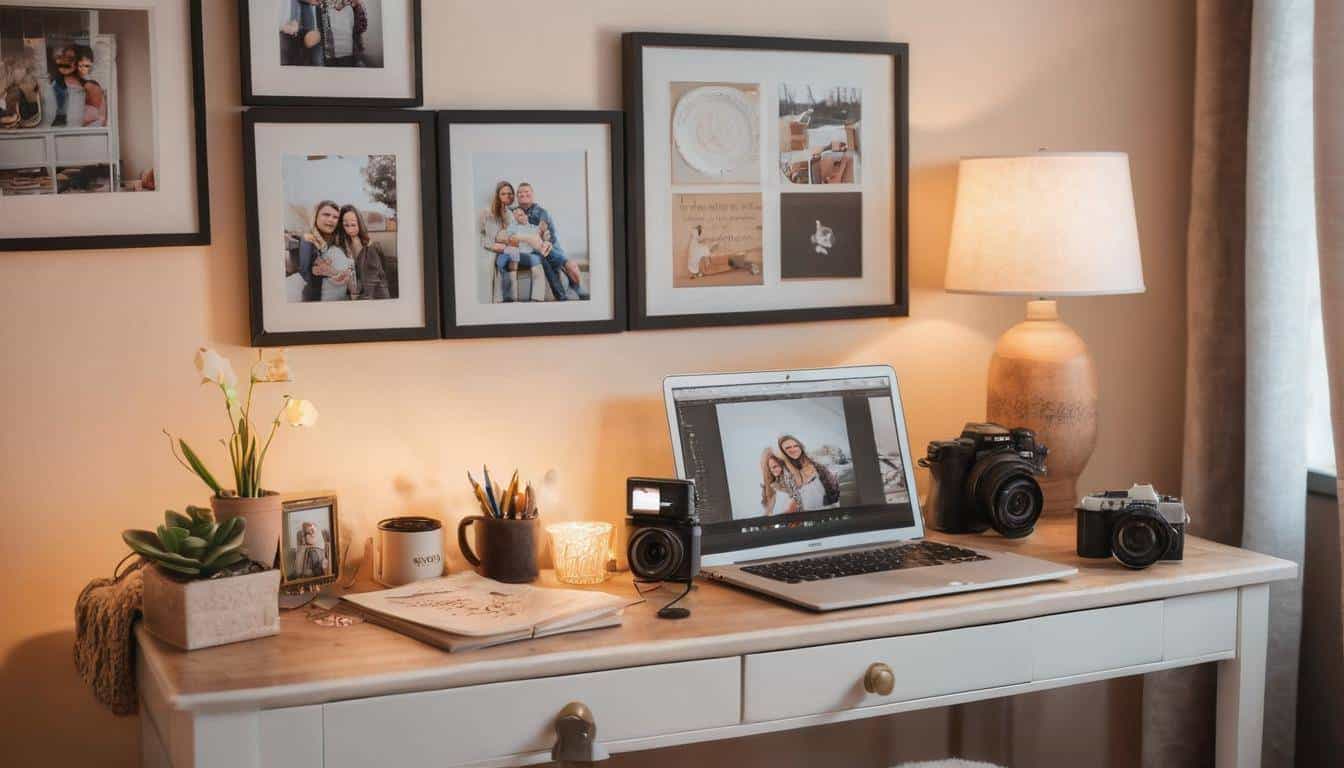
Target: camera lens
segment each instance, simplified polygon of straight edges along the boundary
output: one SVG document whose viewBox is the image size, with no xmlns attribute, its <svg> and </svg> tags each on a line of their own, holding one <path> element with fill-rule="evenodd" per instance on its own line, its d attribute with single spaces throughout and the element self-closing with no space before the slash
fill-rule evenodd
<svg viewBox="0 0 1344 768">
<path fill-rule="evenodd" d="M 993 528 L 1006 538 L 1018 538 L 1031 534 L 1043 508 L 1043 495 L 1029 465 L 1013 453 L 1001 453 L 981 460 L 977 465 L 970 478 L 974 486 L 973 498 L 979 512 L 986 517 Z"/>
<path fill-rule="evenodd" d="M 1142 569 L 1159 560 L 1170 544 L 1172 531 L 1169 525 L 1159 517 L 1155 509 L 1145 505 L 1132 505 L 1117 517 L 1113 526 L 1111 540 L 1112 550 L 1116 559 L 1129 568 Z"/>
<path fill-rule="evenodd" d="M 645 580 L 655 581 L 666 580 L 676 573 L 682 562 L 684 551 L 682 542 L 667 529 L 656 527 L 644 527 L 634 533 L 629 542 L 628 555 L 631 570 L 636 577 Z"/>
</svg>

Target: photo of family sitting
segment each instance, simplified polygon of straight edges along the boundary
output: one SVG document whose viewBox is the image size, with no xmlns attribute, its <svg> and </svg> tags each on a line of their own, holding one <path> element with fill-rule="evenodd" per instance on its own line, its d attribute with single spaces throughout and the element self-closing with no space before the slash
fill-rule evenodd
<svg viewBox="0 0 1344 768">
<path fill-rule="evenodd" d="M 859 494 L 842 397 L 818 397 L 798 399 L 725 403 L 716 406 L 733 517 L 737 519 L 788 514 L 858 505 Z"/>
<path fill-rule="evenodd" d="M 381 0 L 273 0 L 278 4 L 281 66 L 382 68 L 383 62 Z"/>
<path fill-rule="evenodd" d="M 149 68 L 151 58 L 148 13 L 142 10 L 39 9 L 0 5 L 0 196 L 155 190 L 155 143 L 152 105 L 154 97 Z"/>
<path fill-rule="evenodd" d="M 481 303 L 498 303 L 589 300 L 589 289 L 583 284 L 588 265 L 587 201 L 585 152 L 543 153 L 477 153 L 473 158 L 477 196 L 485 204 L 476 218 L 482 259 L 477 286 Z M 565 222 L 563 245 L 557 219 Z"/>
<path fill-rule="evenodd" d="M 331 507 L 316 507 L 285 512 L 283 538 L 281 550 L 281 563 L 286 579 L 293 580 L 318 578 L 333 575 L 334 538 L 331 514 Z"/>
<path fill-rule="evenodd" d="M 342 156 L 336 155 L 286 156 L 281 161 L 286 201 L 283 260 L 288 302 L 304 302 L 396 299 L 399 295 L 397 276 L 396 156 L 392 155 Z"/>
</svg>

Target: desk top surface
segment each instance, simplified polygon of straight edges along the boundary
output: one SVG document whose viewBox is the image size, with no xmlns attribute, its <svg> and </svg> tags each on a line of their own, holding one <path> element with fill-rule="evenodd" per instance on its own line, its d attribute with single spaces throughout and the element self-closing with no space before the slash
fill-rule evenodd
<svg viewBox="0 0 1344 768">
<path fill-rule="evenodd" d="M 655 619 L 654 611 L 677 593 L 669 586 L 651 594 L 648 601 L 628 608 L 621 627 L 567 634 L 461 653 L 448 653 L 367 622 L 348 627 L 324 627 L 307 620 L 304 609 L 283 613 L 278 636 L 185 653 L 171 648 L 137 627 L 141 663 L 149 665 L 171 707 L 184 709 L 233 710 L 267 708 L 723 656 L 941 630 L 1237 587 L 1296 577 L 1295 563 L 1188 536 L 1184 561 L 1131 572 L 1114 561 L 1077 558 L 1072 519 L 1045 522 L 1027 539 L 1007 540 L 994 536 L 936 536 L 987 551 L 1009 551 L 1076 566 L 1080 573 L 1065 580 L 821 613 L 814 613 L 717 583 L 700 582 L 682 604 L 692 609 L 691 618 L 677 621 Z M 596 589 L 636 597 L 629 575 L 622 573 Z"/>
</svg>

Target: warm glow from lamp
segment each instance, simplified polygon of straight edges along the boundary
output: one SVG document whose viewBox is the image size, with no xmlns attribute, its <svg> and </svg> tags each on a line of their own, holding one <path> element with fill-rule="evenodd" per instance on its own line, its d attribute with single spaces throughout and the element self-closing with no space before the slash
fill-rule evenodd
<svg viewBox="0 0 1344 768">
<path fill-rule="evenodd" d="M 944 289 L 955 292 L 1044 297 L 1141 293 L 1145 290 L 1128 157 L 1118 152 L 1041 153 L 1020 156 L 963 158 L 960 163 L 956 204 Z"/>
<path fill-rule="evenodd" d="M 1029 427 L 1049 450 L 1046 476 L 1040 479 L 1046 514 L 1070 515 L 1078 499 L 1077 480 L 1094 450 L 1097 436 L 1099 389 L 1094 363 L 1082 338 L 1060 319 L 1054 298 L 1141 293 L 1145 288 L 1128 156 L 1120 152 L 1043 152 L 1022 156 L 965 158 L 960 161 L 957 196 L 944 286 L 949 292 L 1032 297 L 1025 320 L 1000 336 L 988 370 L 986 419 L 1009 427 Z"/>
<path fill-rule="evenodd" d="M 546 529 L 551 541 L 553 562 L 557 580 L 564 583 L 582 585 L 602 583 L 608 576 L 607 568 L 613 525 L 606 522 L 565 522 L 548 525 Z"/>
</svg>

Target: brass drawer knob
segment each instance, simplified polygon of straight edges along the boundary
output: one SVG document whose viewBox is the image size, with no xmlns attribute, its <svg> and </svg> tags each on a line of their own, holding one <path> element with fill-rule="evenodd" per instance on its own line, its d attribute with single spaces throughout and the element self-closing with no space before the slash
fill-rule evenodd
<svg viewBox="0 0 1344 768">
<path fill-rule="evenodd" d="M 887 696 L 893 692 L 894 686 L 894 674 L 891 668 L 885 663 L 877 662 L 869 666 L 864 677 L 864 688 L 868 693 Z"/>
<path fill-rule="evenodd" d="M 588 707 L 580 702 L 571 702 L 562 709 L 555 720 L 556 741 L 552 751 L 552 760 L 563 766 L 575 766 L 588 765 L 608 759 L 608 753 L 597 740 L 597 728 L 594 717 Z"/>
</svg>

